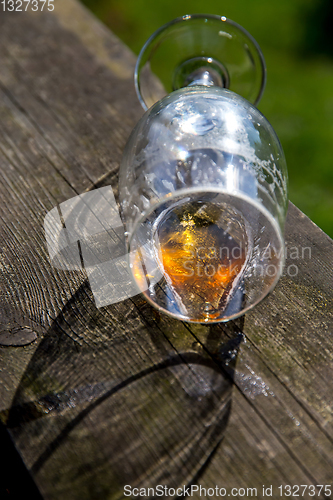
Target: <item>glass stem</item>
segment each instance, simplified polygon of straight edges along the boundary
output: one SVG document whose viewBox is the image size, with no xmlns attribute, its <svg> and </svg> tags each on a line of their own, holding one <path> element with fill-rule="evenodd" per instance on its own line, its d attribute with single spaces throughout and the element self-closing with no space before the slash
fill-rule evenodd
<svg viewBox="0 0 333 500">
<path fill-rule="evenodd" d="M 223 88 L 225 87 L 223 79 L 219 73 L 212 68 L 203 67 L 197 69 L 187 77 L 186 82 L 186 86 L 217 86 Z"/>
</svg>

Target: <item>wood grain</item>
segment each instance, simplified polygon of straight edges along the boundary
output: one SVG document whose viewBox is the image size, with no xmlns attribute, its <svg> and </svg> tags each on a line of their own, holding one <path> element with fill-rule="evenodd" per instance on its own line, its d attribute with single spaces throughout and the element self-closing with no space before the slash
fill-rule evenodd
<svg viewBox="0 0 333 500">
<path fill-rule="evenodd" d="M 0 18 L 0 137 L 1 285 L 0 344 L 0 376 L 0 416 L 24 462 L 45 499 L 122 499 L 124 485 L 152 487 L 162 483 L 172 487 L 193 483 L 208 487 L 258 487 L 257 498 L 263 498 L 262 485 L 273 485 L 277 499 L 278 485 L 333 484 L 333 372 L 332 241 L 292 204 L 289 208 L 286 235 L 289 252 L 285 274 L 272 294 L 254 310 L 235 322 L 211 326 L 185 324 L 157 313 L 140 296 L 97 310 L 84 271 L 63 272 L 49 264 L 43 227 L 44 217 L 54 206 L 84 191 L 110 184 L 117 193 L 117 171 L 126 140 L 142 113 L 135 95 L 132 80 L 135 57 L 79 4 L 71 0 L 57 0 L 54 13 L 3 13 Z M 299 249 L 299 258 L 293 259 L 292 247 Z"/>
</svg>

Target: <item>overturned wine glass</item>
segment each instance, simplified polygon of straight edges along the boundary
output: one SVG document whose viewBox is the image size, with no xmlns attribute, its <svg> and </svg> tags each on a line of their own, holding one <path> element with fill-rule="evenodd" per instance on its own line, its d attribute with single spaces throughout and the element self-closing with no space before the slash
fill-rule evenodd
<svg viewBox="0 0 333 500">
<path fill-rule="evenodd" d="M 158 309 L 181 320 L 204 323 L 226 321 L 243 314 L 260 302 L 274 287 L 282 273 L 284 260 L 284 244 L 283 233 L 287 207 L 287 170 L 283 151 L 276 134 L 267 120 L 256 108 L 265 86 L 265 63 L 259 46 L 245 29 L 224 17 L 209 15 L 186 15 L 162 27 L 149 38 L 139 55 L 135 73 L 135 84 L 139 99 L 146 112 L 135 128 L 126 146 L 120 170 L 120 204 L 125 224 L 131 272 L 140 292 Z"/>
</svg>

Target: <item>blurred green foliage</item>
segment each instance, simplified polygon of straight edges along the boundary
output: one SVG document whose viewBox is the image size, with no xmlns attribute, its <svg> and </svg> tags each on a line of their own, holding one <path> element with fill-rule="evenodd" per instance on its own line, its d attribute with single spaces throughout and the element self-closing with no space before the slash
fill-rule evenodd
<svg viewBox="0 0 333 500">
<path fill-rule="evenodd" d="M 179 0 L 175 2 L 161 0 L 81 0 L 137 54 L 146 40 L 157 28 L 176 17 L 193 13 L 208 13 L 226 16 L 240 24 L 252 34 L 262 48 L 267 64 L 267 87 L 258 107 L 273 125 L 280 139 L 286 155 L 289 171 L 290 199 L 329 235 L 333 238 L 333 161 L 332 157 L 333 137 L 333 0 L 280 0 L 276 2 L 265 0 L 234 0 L 227 2 L 212 0 Z"/>
</svg>

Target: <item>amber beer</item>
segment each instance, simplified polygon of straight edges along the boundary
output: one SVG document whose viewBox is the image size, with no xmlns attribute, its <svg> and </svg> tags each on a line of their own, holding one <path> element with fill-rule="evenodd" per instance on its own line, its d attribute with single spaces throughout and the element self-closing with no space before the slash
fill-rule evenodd
<svg viewBox="0 0 333 500">
<path fill-rule="evenodd" d="M 236 287 L 245 265 L 247 252 L 247 243 L 245 227 L 241 221 L 238 214 L 230 214 L 231 209 L 224 206 L 197 202 L 173 209 L 163 219 L 157 229 L 155 236 L 159 265 L 176 301 L 182 309 L 185 309 L 189 317 L 202 318 L 203 321 L 219 316 L 228 303 L 230 298 Z"/>
</svg>

